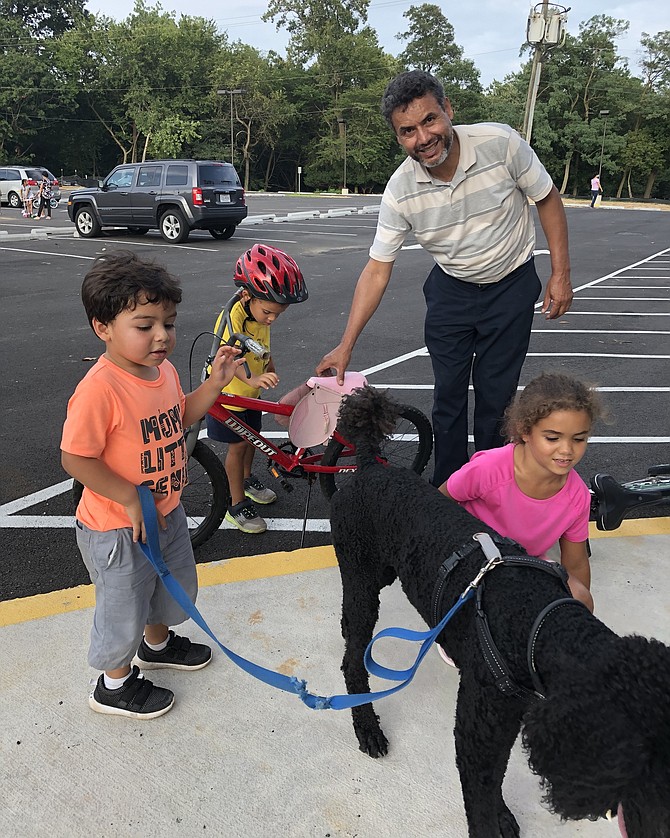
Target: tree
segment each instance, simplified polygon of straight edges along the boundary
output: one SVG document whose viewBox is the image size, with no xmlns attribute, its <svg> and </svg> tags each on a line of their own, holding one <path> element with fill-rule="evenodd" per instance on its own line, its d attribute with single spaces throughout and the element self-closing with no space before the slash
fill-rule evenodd
<svg viewBox="0 0 670 838">
<path fill-rule="evenodd" d="M 408 42 L 404 50 L 399 54 L 398 59 L 405 68 L 422 70 L 436 75 L 443 84 L 446 95 L 455 107 L 458 122 L 473 122 L 482 117 L 482 89 L 479 72 L 472 61 L 463 57 L 463 49 L 454 42 L 454 28 L 438 6 L 430 3 L 425 3 L 419 6 L 412 6 L 402 15 L 410 21 L 409 29 L 395 37 Z"/>
<path fill-rule="evenodd" d="M 20 21 L 31 36 L 37 38 L 45 38 L 58 37 L 75 26 L 78 21 L 90 15 L 84 8 L 86 0 L 47 0 L 41 3 L 6 0 L 0 0 L 0 17 L 7 20 Z"/>
<path fill-rule="evenodd" d="M 226 38 L 216 32 L 215 22 L 184 16 L 177 22 L 172 14 L 162 12 L 159 6 L 150 9 L 141 0 L 137 0 L 133 13 L 121 24 L 102 17 L 84 23 L 63 37 L 62 56 L 67 66 L 70 83 L 83 92 L 83 104 L 93 113 L 115 143 L 124 162 L 142 160 L 149 156 L 178 155 L 187 143 L 197 138 L 203 107 L 213 86 L 213 57 L 217 55 Z"/>
</svg>

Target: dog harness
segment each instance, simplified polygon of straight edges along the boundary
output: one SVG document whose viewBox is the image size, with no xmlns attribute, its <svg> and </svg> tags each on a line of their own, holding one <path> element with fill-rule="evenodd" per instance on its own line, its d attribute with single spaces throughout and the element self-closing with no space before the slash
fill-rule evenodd
<svg viewBox="0 0 670 838">
<path fill-rule="evenodd" d="M 479 533 L 473 536 L 474 541 L 466 543 L 453 552 L 440 566 L 433 596 L 433 620 L 436 625 L 441 619 L 445 589 L 450 575 L 459 562 L 481 548 L 486 561 L 472 585 L 476 588 L 476 626 L 482 654 L 498 688 L 504 695 L 526 700 L 545 699 L 545 691 L 535 665 L 535 650 L 538 635 L 548 615 L 556 609 L 576 604 L 585 607 L 582 603 L 573 598 L 569 588 L 567 571 L 559 563 L 521 554 L 502 556 L 496 545 L 512 546 L 520 550 L 520 545 L 512 540 L 494 533 L 490 535 Z M 514 681 L 507 665 L 494 642 L 483 604 L 485 572 L 500 565 L 534 568 L 558 577 L 562 583 L 568 595 L 551 603 L 540 612 L 532 627 L 527 649 L 529 670 L 534 690 L 529 690 Z"/>
</svg>

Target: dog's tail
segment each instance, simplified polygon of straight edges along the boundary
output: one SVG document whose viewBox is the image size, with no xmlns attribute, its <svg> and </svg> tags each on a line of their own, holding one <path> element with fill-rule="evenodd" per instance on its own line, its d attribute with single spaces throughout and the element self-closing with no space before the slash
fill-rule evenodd
<svg viewBox="0 0 670 838">
<path fill-rule="evenodd" d="M 380 451 L 380 447 L 385 438 L 394 431 L 401 407 L 383 392 L 367 385 L 353 391 L 351 395 L 344 398 L 340 408 L 337 428 L 344 438 L 356 446 L 358 463 L 360 467 L 376 462 Z"/>
</svg>

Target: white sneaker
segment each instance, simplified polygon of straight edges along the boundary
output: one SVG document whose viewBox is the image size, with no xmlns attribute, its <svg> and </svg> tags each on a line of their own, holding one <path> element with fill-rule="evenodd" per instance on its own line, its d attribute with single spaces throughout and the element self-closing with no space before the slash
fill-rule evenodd
<svg viewBox="0 0 670 838">
<path fill-rule="evenodd" d="M 273 503 L 277 498 L 276 492 L 266 487 L 252 474 L 250 477 L 245 479 L 244 484 L 245 496 L 257 503 L 265 505 Z"/>
</svg>

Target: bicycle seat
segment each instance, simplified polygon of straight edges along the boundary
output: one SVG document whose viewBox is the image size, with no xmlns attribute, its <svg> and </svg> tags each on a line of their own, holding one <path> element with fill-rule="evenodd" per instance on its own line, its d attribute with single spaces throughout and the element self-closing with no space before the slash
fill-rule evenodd
<svg viewBox="0 0 670 838">
<path fill-rule="evenodd" d="M 610 531 L 618 528 L 627 512 L 638 506 L 663 499 L 660 492 L 642 492 L 631 490 L 620 484 L 608 474 L 598 473 L 591 478 L 591 486 L 598 502 L 596 513 L 596 526 L 599 531 Z"/>
</svg>

